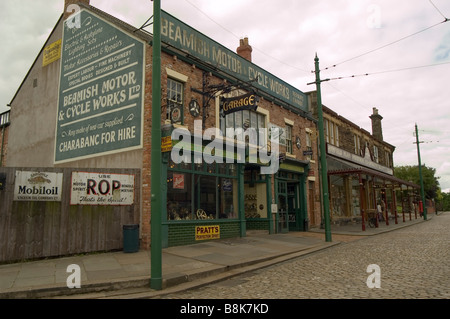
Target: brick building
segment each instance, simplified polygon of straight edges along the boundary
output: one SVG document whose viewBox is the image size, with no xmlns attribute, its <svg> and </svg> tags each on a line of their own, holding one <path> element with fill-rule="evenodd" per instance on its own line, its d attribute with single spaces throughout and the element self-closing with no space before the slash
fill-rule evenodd
<svg viewBox="0 0 450 319">
<path fill-rule="evenodd" d="M 379 113 L 377 108 L 373 108 L 373 112 L 370 116 L 372 123 L 372 133 L 362 128 L 323 105 L 324 126 L 326 143 L 328 179 L 331 222 L 336 223 L 360 222 L 362 217 L 367 221 L 368 216 L 376 211 L 379 204 L 384 214 L 388 211 L 388 216 L 397 222 L 397 205 L 403 206 L 403 212 L 409 212 L 415 209 L 413 204 L 416 200 L 418 185 L 396 178 L 393 174 L 394 165 L 393 160 L 394 146 L 384 141 L 382 129 L 382 117 Z M 309 93 L 311 111 L 316 115 L 317 109 L 316 92 Z M 396 190 L 406 190 L 401 198 L 396 199 Z M 389 224 L 389 219 L 385 219 L 386 224 Z"/>
<path fill-rule="evenodd" d="M 318 175 L 317 144 L 313 134 L 316 130 L 316 120 L 309 110 L 307 95 L 262 69 L 251 61 L 251 47 L 247 38 L 240 41 L 236 54 L 191 28 L 167 13 L 163 13 L 162 37 L 162 125 L 172 138 L 163 154 L 161 187 L 166 205 L 162 216 L 163 246 L 183 245 L 209 239 L 245 236 L 247 230 L 263 230 L 271 233 L 301 230 L 320 225 L 320 199 Z M 65 9 L 75 10 L 76 15 L 63 14 L 50 35 L 11 102 L 11 123 L 8 144 L 8 167 L 71 168 L 97 170 L 100 176 L 103 168 L 141 170 L 139 202 L 141 248 L 150 248 L 151 195 L 152 35 L 142 29 L 138 29 L 90 5 L 88 1 L 65 1 Z M 220 143 L 210 154 L 216 161 L 210 162 L 203 159 L 212 140 Z M 99 187 L 97 195 L 108 194 L 109 189 Z M 118 192 L 112 196 L 107 200 L 120 201 Z M 276 163 L 276 170 L 262 173 Z M 206 138 L 206 132 L 213 132 L 213 137 Z M 184 145 L 177 154 L 172 151 Z M 115 232 L 123 231 L 119 224 Z M 82 198 L 76 205 L 83 206 Z"/>
</svg>

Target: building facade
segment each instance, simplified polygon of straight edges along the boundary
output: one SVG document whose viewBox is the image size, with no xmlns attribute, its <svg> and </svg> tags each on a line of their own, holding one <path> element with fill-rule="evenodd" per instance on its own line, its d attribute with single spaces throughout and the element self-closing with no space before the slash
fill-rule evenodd
<svg viewBox="0 0 450 319">
<path fill-rule="evenodd" d="M 370 116 L 372 123 L 372 133 L 362 128 L 328 108 L 324 105 L 323 112 L 327 159 L 327 182 L 329 187 L 330 213 L 332 223 L 341 224 L 352 222 L 361 222 L 364 230 L 369 217 L 381 209 L 383 213 L 383 222 L 389 225 L 389 219 L 393 219 L 397 224 L 398 220 L 397 206 L 402 206 L 402 213 L 417 213 L 416 206 L 418 185 L 395 177 L 393 173 L 394 166 L 393 155 L 396 147 L 383 140 L 382 125 L 382 117 L 379 113 L 377 108 L 373 108 L 373 112 Z M 317 108 L 316 92 L 311 92 L 310 96 L 311 108 L 313 113 Z M 397 193 L 401 197 L 397 200 Z"/>
<path fill-rule="evenodd" d="M 310 112 L 306 95 L 251 62 L 251 47 L 247 39 L 241 39 L 236 54 L 168 14 L 163 12 L 161 74 L 163 138 L 160 145 L 163 155 L 160 185 L 166 205 L 162 214 L 163 246 L 183 245 L 211 239 L 244 236 L 248 230 L 262 230 L 270 233 L 300 231 L 319 226 L 321 221 L 318 170 L 317 143 L 313 136 L 317 121 Z M 76 15 L 62 15 L 11 102 L 11 124 L 9 128 L 7 163 L 8 167 L 64 168 L 97 171 L 100 180 L 91 179 L 83 183 L 72 178 L 72 193 L 86 186 L 86 192 L 96 193 L 97 206 L 103 194 L 111 202 L 118 203 L 122 200 L 118 182 L 99 184 L 106 178 L 101 169 L 140 169 L 139 192 L 134 199 L 139 201 L 141 247 L 148 249 L 150 245 L 151 202 L 152 66 L 152 35 L 141 29 L 137 29 L 90 5 L 88 1 L 65 1 L 65 8 L 75 10 Z M 70 205 L 85 206 L 90 198 L 81 196 L 79 200 L 72 200 Z M 121 224 L 114 232 L 122 232 Z"/>
</svg>

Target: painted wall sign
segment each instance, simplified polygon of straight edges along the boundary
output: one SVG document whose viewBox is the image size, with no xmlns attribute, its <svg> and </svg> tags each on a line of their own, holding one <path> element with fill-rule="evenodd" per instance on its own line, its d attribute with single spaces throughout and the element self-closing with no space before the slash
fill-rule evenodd
<svg viewBox="0 0 450 319">
<path fill-rule="evenodd" d="M 195 229 L 195 239 L 198 240 L 219 239 L 220 237 L 220 225 L 213 225 L 209 226 L 196 226 Z"/>
<path fill-rule="evenodd" d="M 144 43 L 122 31 L 108 22 L 83 9 L 79 12 L 81 24 L 79 28 L 65 22 L 64 26 L 62 46 L 61 71 L 59 93 L 55 153 L 55 162 L 65 162 L 73 160 L 133 149 L 142 148 L 142 122 L 144 82 Z"/>
<path fill-rule="evenodd" d="M 307 99 L 304 93 L 254 64 L 245 59 L 206 36 L 182 22 L 161 9 L 161 40 L 192 55 L 228 73 L 245 82 L 256 80 L 253 85 L 267 93 L 295 107 L 307 112 Z"/>
<path fill-rule="evenodd" d="M 134 203 L 134 186 L 135 176 L 126 174 L 95 173 L 87 172 L 72 172 L 70 205 L 116 205 L 120 206 L 131 205 Z"/>
<path fill-rule="evenodd" d="M 236 97 L 228 98 L 221 98 L 221 109 L 223 110 L 223 114 L 225 115 L 242 110 L 251 110 L 255 111 L 257 109 L 257 105 L 259 98 L 254 94 L 250 93 Z"/>
<path fill-rule="evenodd" d="M 57 61 L 61 56 L 61 45 L 62 41 L 61 39 L 56 41 L 44 48 L 43 53 L 43 62 L 42 66 L 45 66 L 50 64 L 53 62 Z"/>
<path fill-rule="evenodd" d="M 14 196 L 14 201 L 61 201 L 62 184 L 63 178 L 63 173 L 28 171 L 16 171 L 15 179 Z"/>
</svg>

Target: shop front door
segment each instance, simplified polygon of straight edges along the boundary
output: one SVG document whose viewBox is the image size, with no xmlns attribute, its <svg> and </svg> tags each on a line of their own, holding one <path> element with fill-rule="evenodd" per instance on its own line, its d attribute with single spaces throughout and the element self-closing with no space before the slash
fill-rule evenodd
<svg viewBox="0 0 450 319">
<path fill-rule="evenodd" d="M 288 203 L 287 182 L 285 181 L 279 181 L 278 184 L 278 225 L 277 229 L 279 233 L 286 233 L 289 231 L 288 212 Z"/>
<path fill-rule="evenodd" d="M 289 225 L 289 231 L 300 231 L 299 225 L 300 219 L 299 221 L 300 216 L 299 215 L 300 211 L 299 206 L 299 201 L 298 197 L 299 193 L 299 188 L 298 190 L 299 184 L 297 183 L 287 183 L 287 210 Z"/>
</svg>

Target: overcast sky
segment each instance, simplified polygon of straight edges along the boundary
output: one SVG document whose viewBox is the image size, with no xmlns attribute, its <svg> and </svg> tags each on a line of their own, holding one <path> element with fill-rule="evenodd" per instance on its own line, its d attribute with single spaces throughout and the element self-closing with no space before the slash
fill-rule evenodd
<svg viewBox="0 0 450 319">
<path fill-rule="evenodd" d="M 235 52 L 239 39 L 247 36 L 253 48 L 253 62 L 304 92 L 314 90 L 316 85 L 306 85 L 314 80 L 313 70 L 315 52 L 320 57 L 321 79 L 346 77 L 322 83 L 322 96 L 323 104 L 371 133 L 372 107 L 378 108 L 382 121 L 384 140 L 395 146 L 394 165 L 418 165 L 418 160 L 414 129 L 418 123 L 422 164 L 435 168 L 443 191 L 450 191 L 450 21 L 444 22 L 446 17 L 450 17 L 450 1 L 446 0 L 265 0 L 162 0 L 162 9 Z M 5 110 L 63 10 L 63 0 L 0 0 L 0 11 L 0 112 Z M 92 5 L 139 28 L 152 15 L 153 3 L 149 0 L 90 0 Z"/>
</svg>

